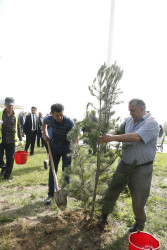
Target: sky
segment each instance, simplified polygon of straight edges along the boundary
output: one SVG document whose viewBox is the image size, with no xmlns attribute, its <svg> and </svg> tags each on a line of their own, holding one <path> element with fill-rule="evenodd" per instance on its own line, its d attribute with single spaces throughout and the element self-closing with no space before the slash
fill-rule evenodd
<svg viewBox="0 0 167 250">
<path fill-rule="evenodd" d="M 31 106 L 37 106 L 38 110 L 45 114 L 50 112 L 50 106 L 55 103 L 62 103 L 65 108 L 65 115 L 80 120 L 84 118 L 87 103 L 94 100 L 87 87 L 92 84 L 99 68 L 107 61 L 109 36 L 110 12 L 111 0 L 9 0 L 0 0 L 0 84 L 1 88 L 0 95 L 0 99 L 10 96 L 14 97 L 16 104 L 25 106 L 25 111 L 30 111 Z M 146 107 L 161 124 L 167 121 L 167 114 L 165 102 L 166 98 L 166 90 L 167 76 L 166 72 L 167 58 L 167 38 L 166 33 L 167 17 L 166 13 L 167 5 L 167 0 L 115 0 L 114 23 L 112 46 L 112 63 L 116 62 L 124 72 L 123 76 L 118 85 L 123 93 L 119 96 L 119 100 L 124 102 L 115 108 L 116 115 L 123 119 L 129 116 L 128 105 L 129 100 L 133 98 L 142 98 L 146 103 Z"/>
</svg>

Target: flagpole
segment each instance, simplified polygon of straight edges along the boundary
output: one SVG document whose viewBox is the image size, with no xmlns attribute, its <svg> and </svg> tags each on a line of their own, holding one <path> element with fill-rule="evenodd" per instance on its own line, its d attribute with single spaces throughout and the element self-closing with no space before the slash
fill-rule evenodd
<svg viewBox="0 0 167 250">
<path fill-rule="evenodd" d="M 112 62 L 112 52 L 113 42 L 113 38 L 114 22 L 114 18 L 115 4 L 115 0 L 111 0 L 110 15 L 109 33 L 108 40 L 108 45 L 107 60 L 107 66 L 111 66 Z"/>
</svg>

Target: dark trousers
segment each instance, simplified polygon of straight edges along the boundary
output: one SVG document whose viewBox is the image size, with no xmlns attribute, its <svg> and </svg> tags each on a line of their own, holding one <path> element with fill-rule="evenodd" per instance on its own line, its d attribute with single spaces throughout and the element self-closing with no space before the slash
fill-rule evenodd
<svg viewBox="0 0 167 250">
<path fill-rule="evenodd" d="M 44 147 L 44 137 L 43 139 L 42 134 L 43 133 L 39 132 L 37 134 L 37 146 L 40 147 L 40 143 L 41 141 L 41 146 Z"/>
<path fill-rule="evenodd" d="M 0 146 L 0 157 L 1 161 L 2 161 L 4 154 L 4 150 L 6 154 L 6 164 L 4 178 L 9 178 L 12 172 L 13 168 L 14 161 L 15 145 L 14 143 L 8 144 L 1 143 Z"/>
<path fill-rule="evenodd" d="M 47 153 L 49 153 L 48 146 L 46 142 L 45 141 L 44 139 L 44 145 L 46 149 Z"/>
<path fill-rule="evenodd" d="M 25 151 L 28 151 L 29 145 L 30 147 L 30 153 L 33 154 L 34 153 L 34 149 L 35 143 L 37 132 L 36 131 L 32 131 L 31 134 L 27 134 L 26 136 L 26 140 Z"/>
<path fill-rule="evenodd" d="M 59 145 L 54 143 L 55 142 L 51 142 L 51 147 L 52 155 L 54 163 L 56 174 L 58 170 L 58 166 L 61 156 L 62 158 L 62 171 L 66 170 L 64 169 L 71 165 L 72 159 L 72 155 L 69 144 L 66 145 L 60 144 Z M 50 163 L 49 178 L 49 190 L 48 195 L 53 196 L 55 189 L 54 180 L 51 165 Z M 69 178 L 67 175 L 66 181 L 69 182 Z"/>
<path fill-rule="evenodd" d="M 2 151 L 0 147 L 0 169 L 1 167 L 3 169 L 5 165 L 4 158 L 4 151 L 3 149 Z"/>
<path fill-rule="evenodd" d="M 125 189 L 126 185 L 129 187 L 132 198 L 132 203 L 133 211 L 135 215 L 135 219 L 138 224 L 142 226 L 144 226 L 146 219 L 145 207 L 147 199 L 149 196 L 152 177 L 153 168 L 153 164 L 136 166 L 131 166 L 126 164 L 121 160 L 118 165 L 112 179 L 104 198 L 103 203 L 102 213 L 107 215 L 111 213 L 118 198 L 120 193 Z"/>
</svg>

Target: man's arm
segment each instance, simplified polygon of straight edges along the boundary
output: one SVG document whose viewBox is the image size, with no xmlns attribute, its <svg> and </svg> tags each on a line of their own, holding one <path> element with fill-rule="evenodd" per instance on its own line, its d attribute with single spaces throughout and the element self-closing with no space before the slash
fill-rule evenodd
<svg viewBox="0 0 167 250">
<path fill-rule="evenodd" d="M 100 145 L 102 143 L 106 143 L 114 141 L 121 142 L 137 142 L 141 140 L 141 138 L 137 133 L 133 132 L 134 133 L 130 133 L 118 135 L 111 135 L 107 134 L 105 135 L 99 136 L 99 141 Z"/>
<path fill-rule="evenodd" d="M 42 129 L 44 135 L 44 139 L 46 142 L 51 139 L 50 138 L 48 135 L 47 126 L 47 124 L 45 122 L 45 121 L 43 118 Z"/>
</svg>

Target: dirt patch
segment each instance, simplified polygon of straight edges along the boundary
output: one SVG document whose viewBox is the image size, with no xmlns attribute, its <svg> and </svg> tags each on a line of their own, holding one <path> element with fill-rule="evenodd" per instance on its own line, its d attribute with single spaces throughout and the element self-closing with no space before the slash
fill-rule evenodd
<svg viewBox="0 0 167 250">
<path fill-rule="evenodd" d="M 0 218 L 4 218 L 0 222 L 0 249 L 7 250 L 7 249 L 14 250 L 23 250 L 36 249 L 45 250 L 49 249 L 66 250 L 86 250 L 115 249 L 119 250 L 128 249 L 128 234 L 124 235 L 121 240 L 122 244 L 122 247 L 116 247 L 118 244 L 118 231 L 121 226 L 121 222 L 111 221 L 104 228 L 99 225 L 96 215 L 92 222 L 87 214 L 81 210 L 77 211 L 68 209 L 64 211 L 59 210 L 54 204 L 48 206 L 44 205 L 44 197 L 46 194 L 46 187 L 41 186 L 37 189 L 41 194 L 32 201 L 32 192 L 34 196 L 34 190 L 30 187 L 26 187 L 26 190 L 18 190 L 19 187 L 13 187 L 14 198 L 12 193 L 9 200 L 6 197 L 1 195 L 0 212 Z M 27 201 L 26 203 L 18 205 L 18 200 L 17 200 L 16 205 L 11 199 L 18 199 L 21 191 L 23 193 L 21 199 Z M 68 203 L 75 203 L 75 199 L 68 197 Z"/>
<path fill-rule="evenodd" d="M 116 235 L 115 225 L 113 225 L 113 231 L 111 225 L 106 226 L 104 229 L 99 226 L 97 218 L 96 217 L 91 224 L 88 217 L 81 211 L 66 211 L 56 215 L 46 215 L 39 218 L 35 217 L 17 219 L 19 220 L 1 226 L 0 230 L 0 234 L 4 236 L 5 241 L 1 243 L 1 249 L 15 249 L 19 250 L 38 249 L 44 250 L 51 249 L 63 250 L 68 249 L 88 250 L 87 249 L 95 250 L 104 249 L 106 245 L 111 245 L 115 242 L 113 236 Z M 128 245 L 127 244 L 128 235 L 124 240 L 124 245 Z M 2 248 L 6 246 L 10 248 Z"/>
</svg>

